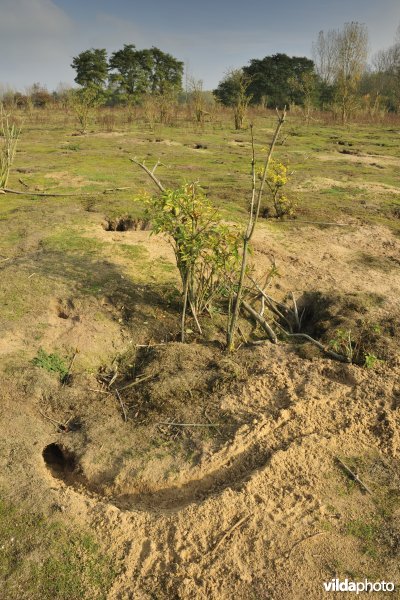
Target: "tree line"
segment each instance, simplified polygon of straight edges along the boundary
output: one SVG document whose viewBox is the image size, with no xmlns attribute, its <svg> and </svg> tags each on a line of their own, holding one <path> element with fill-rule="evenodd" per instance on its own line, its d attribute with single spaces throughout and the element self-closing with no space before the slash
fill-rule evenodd
<svg viewBox="0 0 400 600">
<path fill-rule="evenodd" d="M 321 31 L 312 46 L 312 58 L 287 55 L 283 53 L 272 54 L 261 59 L 251 59 L 247 65 L 227 72 L 213 93 L 214 100 L 233 109 L 236 129 L 242 128 L 248 105 L 284 108 L 301 107 L 308 122 L 314 109 L 330 110 L 345 123 L 359 109 L 374 115 L 384 111 L 400 112 L 400 28 L 391 46 L 378 52 L 368 66 L 368 32 L 366 26 L 357 22 L 346 23 L 340 30 Z M 206 110 L 205 106 L 210 100 L 210 93 L 203 90 L 202 82 L 188 77 L 185 93 L 182 86 L 184 63 L 171 55 L 155 47 L 139 50 L 132 44 L 124 44 L 123 48 L 113 53 L 108 57 L 106 49 L 88 49 L 74 57 L 71 65 L 76 72 L 75 81 L 79 87 L 75 92 L 79 101 L 99 105 L 142 104 L 150 98 L 172 102 L 190 100 L 194 106 L 195 118 L 200 122 Z M 14 101 L 21 105 L 46 106 L 52 98 L 62 102 L 66 95 L 64 90 L 51 96 L 43 86 L 35 84 L 27 94 L 14 93 Z"/>
</svg>

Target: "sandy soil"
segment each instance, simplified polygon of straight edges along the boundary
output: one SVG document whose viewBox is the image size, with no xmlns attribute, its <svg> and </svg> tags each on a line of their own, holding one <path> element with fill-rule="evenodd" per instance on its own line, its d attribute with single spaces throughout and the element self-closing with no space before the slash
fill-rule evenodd
<svg viewBox="0 0 400 600">
<path fill-rule="evenodd" d="M 336 577 L 400 582 L 400 466 L 400 354 L 397 337 L 392 344 L 390 358 L 371 369 L 339 363 L 317 355 L 305 360 L 287 343 L 242 349 L 228 366 L 221 362 L 221 350 L 212 344 L 207 346 L 171 344 L 141 361 L 139 378 L 148 376 L 147 383 L 121 395 L 130 419 L 125 423 L 118 400 L 95 376 L 76 369 L 72 385 L 62 385 L 51 376 L 32 368 L 19 377 L 4 375 L 0 393 L 0 421 L 3 433 L 0 442 L 0 483 L 14 501 L 23 501 L 51 512 L 53 506 L 62 507 L 63 518 L 90 527 L 115 556 L 119 573 L 108 596 L 110 600 L 190 599 L 223 600 L 324 598 L 323 582 Z M 260 228 L 255 245 L 256 275 L 264 275 L 274 257 L 281 275 L 272 292 L 281 300 L 291 290 L 299 297 L 306 292 L 374 295 L 382 299 L 371 308 L 374 319 L 398 317 L 400 242 L 387 228 L 351 223 L 345 228 L 323 228 L 290 224 L 269 230 Z M 116 341 L 108 356 L 140 339 L 141 331 L 123 330 L 115 305 L 109 320 L 94 323 L 90 318 L 97 306 L 70 298 L 55 298 L 47 313 L 52 338 L 80 348 L 85 353 L 105 351 L 111 337 Z M 105 232 L 98 226 L 96 237 L 146 246 L 152 258 L 172 258 L 168 245 L 144 231 Z M 176 419 L 208 423 L 207 434 L 186 432 L 188 427 L 159 427 Z M 57 462 L 50 449 L 46 465 L 42 451 L 53 444 L 73 461 L 69 466 Z M 370 493 L 351 479 L 338 462 L 338 457 L 357 471 Z M 2 339 L 2 353 L 13 351 L 23 337 L 16 329 L 13 338 Z M 359 523 L 373 523 L 375 533 L 372 540 L 353 533 Z M 43 414 L 63 423 L 70 417 L 77 426 L 61 432 Z"/>
</svg>

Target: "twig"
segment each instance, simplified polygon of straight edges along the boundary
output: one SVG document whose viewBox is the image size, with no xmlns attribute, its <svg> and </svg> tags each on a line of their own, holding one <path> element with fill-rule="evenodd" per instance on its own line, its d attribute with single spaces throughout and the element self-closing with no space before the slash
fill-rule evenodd
<svg viewBox="0 0 400 600">
<path fill-rule="evenodd" d="M 336 456 L 335 458 L 349 476 L 360 485 L 361 488 L 371 495 L 372 495 L 372 491 L 363 483 L 357 474 L 352 471 L 340 458 Z"/>
<path fill-rule="evenodd" d="M 132 382 L 118 389 L 119 392 L 135 386 L 138 385 L 144 381 L 154 378 L 159 374 L 153 374 L 155 375 L 151 375 L 143 377 Z"/>
<path fill-rule="evenodd" d="M 250 514 L 243 517 L 236 522 L 222 537 L 212 550 L 214 554 L 218 549 L 233 532 L 240 527 L 251 518 L 252 514 Z"/>
<path fill-rule="evenodd" d="M 299 540 L 293 545 L 289 551 L 285 556 L 286 558 L 290 558 L 291 555 L 294 549 L 306 541 L 314 537 L 328 533 L 326 532 L 316 532 L 314 533 L 309 535 Z"/>
<path fill-rule="evenodd" d="M 116 391 L 116 395 L 119 401 L 123 412 L 124 420 L 126 423 L 127 421 L 127 415 L 124 403 L 123 402 L 118 390 L 116 388 L 115 393 Z"/>
<path fill-rule="evenodd" d="M 27 189 L 29 189 L 29 186 L 20 178 L 17 180 Z"/>
<path fill-rule="evenodd" d="M 64 423 L 62 423 L 53 419 L 45 414 L 39 409 L 38 410 L 42 417 L 43 417 L 48 420 L 55 425 L 57 425 L 59 432 L 68 432 L 68 425 L 72 418 L 73 418 L 72 414 Z"/>
<path fill-rule="evenodd" d="M 61 427 L 63 425 L 62 423 L 55 420 L 50 417 L 49 417 L 45 414 L 39 409 L 38 410 L 38 411 L 41 415 L 43 417 L 59 427 Z"/>
<path fill-rule="evenodd" d="M 300 331 L 301 325 L 300 326 L 300 321 L 298 311 L 297 303 L 293 292 L 291 292 L 292 299 L 293 301 L 294 309 L 293 313 L 295 317 L 295 320 L 298 331 Z"/>
<path fill-rule="evenodd" d="M 62 385 L 66 385 L 65 384 L 68 380 L 69 376 L 70 377 L 73 365 L 75 361 L 76 357 L 80 350 L 76 349 L 73 356 L 71 360 L 66 374 L 63 378 L 63 380 Z"/>
<path fill-rule="evenodd" d="M 11 257 L 10 257 L 0 260 L 0 263 L 5 262 L 11 260 Z"/>
<path fill-rule="evenodd" d="M 214 427 L 216 428 L 222 425 L 218 423 L 185 423 L 165 422 L 159 422 L 155 424 L 158 425 L 165 425 L 169 426 L 186 427 Z"/>
</svg>

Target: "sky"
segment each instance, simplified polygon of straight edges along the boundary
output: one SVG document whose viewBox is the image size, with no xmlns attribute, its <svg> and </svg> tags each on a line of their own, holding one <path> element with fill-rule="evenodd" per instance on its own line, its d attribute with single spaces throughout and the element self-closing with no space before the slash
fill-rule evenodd
<svg viewBox="0 0 400 600">
<path fill-rule="evenodd" d="M 156 46 L 183 61 L 189 76 L 203 80 L 204 89 L 214 89 L 229 69 L 244 66 L 253 58 L 259 58 L 279 52 L 291 55 L 312 57 L 312 44 L 320 30 L 339 29 L 345 22 L 356 21 L 366 24 L 369 30 L 371 55 L 378 50 L 389 46 L 393 41 L 400 19 L 400 0 L 235 0 L 140 0 L 0 0 L 0 85 L 23 90 L 37 81 L 53 90 L 60 84 L 73 84 L 75 73 L 70 66 L 73 57 L 89 48 L 106 48 L 109 54 L 132 42 L 138 49 Z"/>
</svg>

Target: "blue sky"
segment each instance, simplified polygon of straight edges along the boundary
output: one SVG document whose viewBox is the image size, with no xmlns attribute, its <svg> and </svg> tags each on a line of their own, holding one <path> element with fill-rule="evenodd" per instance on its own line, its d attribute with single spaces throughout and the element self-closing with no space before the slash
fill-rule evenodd
<svg viewBox="0 0 400 600">
<path fill-rule="evenodd" d="M 74 73 L 70 65 L 73 56 L 90 47 L 105 48 L 110 52 L 117 50 L 125 43 L 133 43 L 139 48 L 156 46 L 184 61 L 190 75 L 203 80 L 206 89 L 215 87 L 228 69 L 245 65 L 252 58 L 260 58 L 278 52 L 301 56 L 311 56 L 311 47 L 320 30 L 339 28 L 347 21 L 358 21 L 367 25 L 369 30 L 371 54 L 392 44 L 400 19 L 400 0 L 240 0 L 197 0 L 193 2 L 181 0 L 107 0 L 0 0 L 0 84 L 6 84 L 22 90 L 34 82 L 40 82 L 53 89 L 61 82 L 73 84 Z"/>
</svg>

